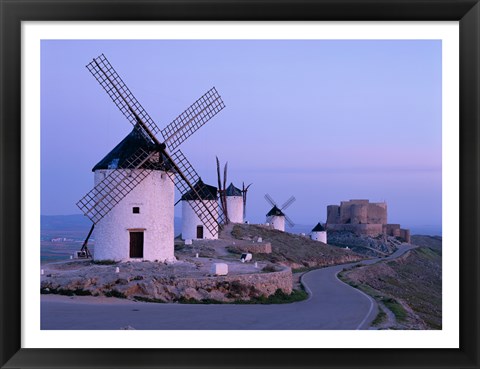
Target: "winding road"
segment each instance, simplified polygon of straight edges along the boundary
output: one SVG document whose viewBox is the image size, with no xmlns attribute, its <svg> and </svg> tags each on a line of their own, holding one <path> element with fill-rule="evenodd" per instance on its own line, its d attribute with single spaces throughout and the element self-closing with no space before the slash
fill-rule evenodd
<svg viewBox="0 0 480 369">
<path fill-rule="evenodd" d="M 70 297 L 51 295 L 42 295 L 41 310 L 41 329 L 50 330 L 117 330 L 127 326 L 140 330 L 301 330 L 348 330 L 367 329 L 378 312 L 377 304 L 372 298 L 360 291 L 345 284 L 337 278 L 337 274 L 344 269 L 360 263 L 356 262 L 310 271 L 303 276 L 302 281 L 309 294 L 309 299 L 296 303 L 273 305 L 244 305 L 222 304 L 204 305 L 143 303 L 117 299 L 102 299 L 100 304 L 91 302 L 100 300 L 90 297 Z M 403 245 L 393 254 L 385 258 L 365 260 L 360 264 L 370 264 L 398 257 L 416 246 L 410 245 Z"/>
</svg>

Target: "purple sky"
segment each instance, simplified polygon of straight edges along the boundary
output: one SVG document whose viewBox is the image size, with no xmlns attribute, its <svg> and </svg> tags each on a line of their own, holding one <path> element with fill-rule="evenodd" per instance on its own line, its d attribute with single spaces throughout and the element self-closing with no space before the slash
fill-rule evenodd
<svg viewBox="0 0 480 369">
<path fill-rule="evenodd" d="M 326 206 L 345 200 L 360 198 L 388 202 L 389 221 L 407 227 L 428 225 L 441 226 L 441 42 L 428 40 L 384 41 L 285 41 L 281 40 L 255 41 L 41 41 L 41 210 L 44 215 L 81 213 L 74 203 L 93 187 L 92 167 L 131 131 L 131 126 L 84 66 L 103 52 L 131 90 L 160 128 L 164 127 L 211 87 L 215 85 L 227 107 L 186 141 L 181 148 L 206 183 L 216 184 L 215 156 L 229 163 L 229 180 L 240 188 L 242 181 L 253 184 L 249 192 L 247 218 L 253 222 L 263 222 L 270 207 L 262 197 L 268 193 L 281 204 L 293 194 L 298 200 L 286 211 L 295 223 L 311 225 L 326 219 Z"/>
</svg>

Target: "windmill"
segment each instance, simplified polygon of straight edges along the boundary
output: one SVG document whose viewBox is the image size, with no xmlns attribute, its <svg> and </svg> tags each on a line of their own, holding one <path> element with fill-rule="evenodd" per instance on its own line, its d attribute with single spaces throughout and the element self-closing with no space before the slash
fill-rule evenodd
<svg viewBox="0 0 480 369">
<path fill-rule="evenodd" d="M 209 229 L 204 227 L 203 223 L 196 213 L 192 209 L 196 206 L 192 203 L 202 202 L 203 206 L 208 208 L 211 213 L 217 218 L 219 214 L 218 203 L 218 192 L 217 187 L 206 184 L 201 179 L 195 184 L 194 188 L 202 189 L 199 194 L 200 198 L 191 190 L 186 193 L 181 197 L 182 205 L 182 239 L 186 240 L 199 239 L 218 239 L 218 232 L 212 234 Z"/>
<path fill-rule="evenodd" d="M 178 148 L 184 141 L 226 106 L 214 87 L 208 91 L 168 125 L 164 129 L 160 130 L 117 73 L 103 54 L 90 62 L 86 67 L 95 78 L 130 123 L 134 126 L 133 130 L 113 151 L 117 155 L 95 172 L 96 183 L 93 189 L 77 202 L 77 206 L 93 223 L 90 231 L 80 251 L 86 256 L 91 256 L 88 247 L 88 240 L 95 226 L 102 227 L 105 238 L 112 237 L 115 230 L 107 229 L 109 225 L 115 225 L 117 220 L 148 219 L 154 221 L 160 212 L 147 214 L 140 211 L 140 207 L 126 201 L 127 196 L 132 196 L 143 187 L 141 205 L 149 209 L 150 196 L 155 196 L 168 206 L 168 217 L 164 219 L 162 224 L 156 224 L 149 229 L 138 227 L 129 228 L 130 236 L 130 255 L 121 258 L 151 258 L 159 255 L 147 252 L 143 256 L 143 246 L 144 236 L 149 237 L 156 232 L 161 235 L 163 228 L 170 227 L 173 235 L 173 183 L 182 195 L 189 192 L 199 199 L 207 189 L 198 185 L 200 178 L 188 160 Z M 191 201 L 193 210 L 212 234 L 218 234 L 218 218 L 201 202 Z M 110 249 L 102 253 L 102 258 L 108 258 L 110 252 L 114 255 L 126 255 Z M 169 255 L 173 255 L 173 236 L 166 246 Z M 118 214 L 124 208 L 132 209 L 133 215 Z M 168 193 L 158 192 L 157 184 L 161 185 Z M 109 248 L 122 249 L 123 245 L 108 245 Z M 141 253 L 136 249 L 141 241 L 142 247 Z M 121 148 L 129 148 L 128 156 Z M 134 241 L 132 257 L 132 237 L 134 233 Z M 145 183 L 149 184 L 150 179 L 151 185 L 145 190 Z M 96 255 L 99 238 L 97 233 Z M 116 227 L 119 233 L 126 231 Z M 172 183 L 169 188 L 167 177 Z"/>
<path fill-rule="evenodd" d="M 245 217 L 246 201 L 247 197 L 246 196 L 248 189 L 251 185 L 245 186 L 245 183 L 242 183 L 242 191 L 231 183 L 228 187 L 226 186 L 227 180 L 227 175 L 228 161 L 224 167 L 224 175 L 222 180 L 220 172 L 220 163 L 218 157 L 216 157 L 217 167 L 218 190 L 220 197 L 220 207 L 223 213 L 226 224 L 231 223 L 243 223 Z"/>
<path fill-rule="evenodd" d="M 294 196 L 291 196 L 281 207 L 277 206 L 276 202 L 272 198 L 270 195 L 266 194 L 264 197 L 269 204 L 273 206 L 271 210 L 266 214 L 267 217 L 266 222 L 272 224 L 273 228 L 278 230 L 285 231 L 285 220 L 289 226 L 293 228 L 294 224 L 293 221 L 283 212 L 296 200 Z"/>
<path fill-rule="evenodd" d="M 327 232 L 325 226 L 323 225 L 319 222 L 311 231 L 310 237 L 313 240 L 322 242 L 326 244 L 327 242 Z"/>
</svg>

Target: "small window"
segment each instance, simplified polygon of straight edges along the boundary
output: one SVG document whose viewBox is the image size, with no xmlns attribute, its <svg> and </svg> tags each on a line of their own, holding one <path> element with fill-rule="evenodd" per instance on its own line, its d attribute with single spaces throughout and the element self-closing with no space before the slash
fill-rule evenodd
<svg viewBox="0 0 480 369">
<path fill-rule="evenodd" d="M 134 214 L 139 214 L 140 212 L 140 208 L 138 207 L 133 207 L 132 211 L 133 211 Z"/>
</svg>

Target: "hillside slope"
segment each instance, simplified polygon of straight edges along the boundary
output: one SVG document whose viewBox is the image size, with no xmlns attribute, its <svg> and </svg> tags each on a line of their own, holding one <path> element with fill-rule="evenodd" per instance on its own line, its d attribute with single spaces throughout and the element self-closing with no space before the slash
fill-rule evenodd
<svg viewBox="0 0 480 369">
<path fill-rule="evenodd" d="M 262 226 L 245 224 L 236 224 L 222 231 L 222 238 L 232 237 L 241 240 L 256 240 L 259 236 L 265 241 L 270 242 L 272 246 L 272 254 L 257 254 L 256 258 L 289 266 L 295 269 L 301 268 L 320 267 L 346 263 L 365 259 L 365 257 L 347 249 L 327 245 L 317 241 L 313 241 L 307 237 L 280 231 Z"/>
<path fill-rule="evenodd" d="M 339 277 L 346 282 L 360 289 L 374 297 L 379 304 L 381 311 L 374 324 L 381 329 L 442 329 L 442 257 L 437 244 L 437 248 L 421 247 L 410 251 L 400 258 L 392 261 L 378 263 L 373 265 L 363 266 L 342 272 Z"/>
</svg>

